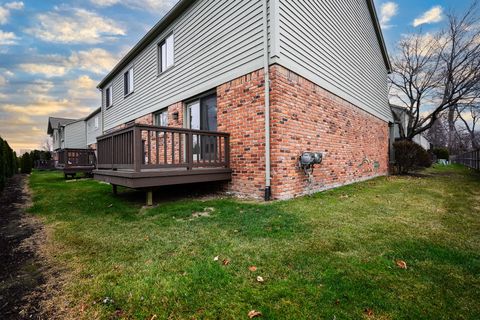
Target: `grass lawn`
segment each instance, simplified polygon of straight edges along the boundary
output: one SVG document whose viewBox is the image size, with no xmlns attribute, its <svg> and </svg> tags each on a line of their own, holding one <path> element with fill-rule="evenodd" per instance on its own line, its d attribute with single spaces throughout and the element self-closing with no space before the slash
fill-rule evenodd
<svg viewBox="0 0 480 320">
<path fill-rule="evenodd" d="M 183 200 L 164 202 L 151 209 L 141 209 L 142 203 L 133 201 L 125 190 L 118 198 L 112 195 L 110 186 L 91 180 L 65 182 L 61 173 L 33 172 L 30 182 L 35 202 L 30 212 L 43 218 L 50 232 L 51 255 L 55 261 L 69 270 L 64 300 L 68 301 L 72 317 L 94 318 L 187 319 L 246 319 L 250 310 L 260 310 L 266 319 L 480 319 L 480 177 L 458 166 L 426 169 L 423 177 L 387 177 L 344 187 L 295 200 L 269 203 L 250 203 L 228 198 L 207 200 Z M 406 261 L 407 269 L 398 268 L 396 260 Z M 206 211 L 210 215 L 193 218 L 192 214 Z M 263 283 L 257 281 L 257 276 L 263 277 Z M 249 266 L 256 266 L 256 271 L 249 270 Z"/>
</svg>

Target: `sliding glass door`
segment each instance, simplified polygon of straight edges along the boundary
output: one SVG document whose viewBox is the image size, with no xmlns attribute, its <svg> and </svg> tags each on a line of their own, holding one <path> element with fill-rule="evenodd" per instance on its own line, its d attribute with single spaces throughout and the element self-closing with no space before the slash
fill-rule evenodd
<svg viewBox="0 0 480 320">
<path fill-rule="evenodd" d="M 187 104 L 187 122 L 188 128 L 193 129 L 207 131 L 217 131 L 217 103 L 216 94 L 206 96 L 193 101 Z M 195 161 L 203 160 L 214 159 L 217 148 L 217 141 L 214 139 L 207 136 L 198 137 L 194 135 L 193 140 L 193 155 Z"/>
</svg>

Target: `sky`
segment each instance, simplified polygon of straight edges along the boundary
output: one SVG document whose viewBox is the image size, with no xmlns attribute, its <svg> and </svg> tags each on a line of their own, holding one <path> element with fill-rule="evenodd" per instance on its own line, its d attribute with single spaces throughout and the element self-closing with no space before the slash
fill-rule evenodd
<svg viewBox="0 0 480 320">
<path fill-rule="evenodd" d="M 128 51 L 174 4 L 177 0 L 68 0 L 62 1 L 42 0 L 6 1 L 0 0 L 0 136 L 8 141 L 14 150 L 41 148 L 46 138 L 48 116 L 71 118 L 82 118 L 100 106 L 100 93 L 96 88 L 97 84 Z M 471 0 L 398 0 L 394 1 L 374 0 L 389 52 L 393 54 L 396 43 L 403 35 L 417 31 L 431 32 L 441 28 L 445 13 L 452 9 L 461 10 L 467 8 Z"/>
</svg>

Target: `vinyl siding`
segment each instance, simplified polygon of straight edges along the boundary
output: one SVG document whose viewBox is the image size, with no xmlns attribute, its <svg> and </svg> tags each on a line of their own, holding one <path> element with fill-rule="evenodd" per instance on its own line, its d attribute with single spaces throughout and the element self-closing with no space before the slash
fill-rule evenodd
<svg viewBox="0 0 480 320">
<path fill-rule="evenodd" d="M 85 121 L 78 121 L 72 123 L 65 126 L 65 137 L 64 148 L 86 148 L 86 128 Z"/>
<path fill-rule="evenodd" d="M 100 111 L 98 114 L 96 114 L 92 117 L 86 121 L 87 139 L 87 143 L 85 144 L 90 145 L 96 143 L 97 140 L 96 140 L 98 136 L 102 135 L 102 116 Z M 97 118 L 98 116 L 98 128 L 95 128 L 95 118 Z"/>
<path fill-rule="evenodd" d="M 60 148 L 61 146 L 60 142 L 60 137 L 58 129 L 53 129 L 52 140 L 53 138 L 53 150 L 56 150 Z"/>
<path fill-rule="evenodd" d="M 375 33 L 374 25 L 366 0 L 329 0 L 307 1 L 279 0 L 278 14 L 279 38 L 277 46 L 279 53 L 278 63 L 299 74 L 344 99 L 385 121 L 392 121 L 388 100 L 387 79 L 388 73 L 383 58 L 380 44 Z"/>
<path fill-rule="evenodd" d="M 132 63 L 117 74 L 111 83 L 113 87 L 113 106 L 105 110 L 105 89 L 111 84 L 106 84 L 102 89 L 102 104 L 104 112 L 104 131 L 149 113 L 156 111 L 176 102 L 186 99 L 262 67 L 263 51 L 262 1 L 254 0 L 199 0 L 191 6 L 167 29 L 154 41 L 133 59 Z M 158 75 L 157 60 L 157 44 L 172 32 L 174 36 L 175 60 L 173 67 Z M 126 98 L 123 94 L 123 73 L 133 66 L 134 72 L 134 92 Z"/>
</svg>

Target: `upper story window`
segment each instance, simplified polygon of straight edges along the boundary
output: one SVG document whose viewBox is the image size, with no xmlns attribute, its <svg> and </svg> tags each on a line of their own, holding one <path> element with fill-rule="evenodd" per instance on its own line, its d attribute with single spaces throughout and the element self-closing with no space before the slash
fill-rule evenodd
<svg viewBox="0 0 480 320">
<path fill-rule="evenodd" d="M 128 95 L 133 92 L 134 88 L 134 82 L 133 71 L 133 67 L 124 73 L 124 94 L 125 96 Z"/>
<path fill-rule="evenodd" d="M 154 121 L 156 126 L 164 126 L 164 127 L 168 126 L 168 109 L 166 108 L 154 114 Z"/>
<path fill-rule="evenodd" d="M 99 118 L 97 115 L 94 119 L 95 129 L 98 129 L 99 127 Z"/>
<path fill-rule="evenodd" d="M 108 86 L 105 92 L 106 100 L 106 107 L 108 108 L 112 106 L 113 97 L 112 92 L 112 86 Z"/>
<path fill-rule="evenodd" d="M 159 43 L 158 48 L 158 63 L 159 73 L 161 73 L 165 71 L 172 66 L 173 66 L 174 62 L 174 38 L 173 34 L 171 34 L 161 42 Z"/>
</svg>

